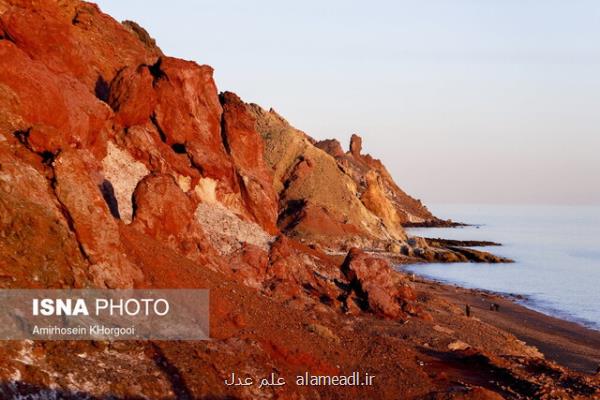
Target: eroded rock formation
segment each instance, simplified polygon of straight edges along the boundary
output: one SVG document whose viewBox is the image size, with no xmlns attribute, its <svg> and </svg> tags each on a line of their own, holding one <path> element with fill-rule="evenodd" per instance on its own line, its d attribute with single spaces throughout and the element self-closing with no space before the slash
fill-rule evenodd
<svg viewBox="0 0 600 400">
<path fill-rule="evenodd" d="M 218 94 L 211 67 L 165 56 L 145 30 L 133 22 L 118 23 L 91 4 L 74 0 L 0 0 L 0 288 L 134 287 L 211 289 L 211 342 L 4 342 L 0 343 L 0 397 L 43 398 L 425 398 L 481 398 L 498 394 L 537 394 L 547 387 L 575 394 L 595 393 L 596 382 L 542 361 L 543 379 L 520 369 L 524 364 L 502 356 L 531 357 L 530 348 L 507 334 L 484 333 L 495 346 L 470 338 L 471 353 L 462 355 L 502 373 L 502 382 L 479 387 L 494 374 L 472 379 L 470 366 L 453 367 L 459 377 L 444 380 L 423 365 L 449 365 L 446 342 L 433 343 L 426 352 L 419 341 L 431 332 L 431 305 L 414 291 L 409 280 L 377 256 L 350 247 L 393 252 L 422 260 L 439 257 L 476 258 L 471 251 L 432 248 L 426 241 L 408 238 L 401 226 L 404 221 L 429 221 L 435 219 L 420 203 L 401 192 L 381 163 L 361 153 L 360 138 L 354 137 L 348 154 L 334 141 L 317 143 L 274 112 L 245 104 L 233 93 Z M 360 388 L 286 386 L 266 389 L 226 387 L 222 382 L 234 370 L 257 377 L 276 370 L 291 383 L 297 373 L 338 374 L 365 369 L 379 378 L 376 386 Z M 477 325 L 454 310 L 443 308 L 463 324 Z M 413 337 L 404 329 L 417 329 Z"/>
</svg>

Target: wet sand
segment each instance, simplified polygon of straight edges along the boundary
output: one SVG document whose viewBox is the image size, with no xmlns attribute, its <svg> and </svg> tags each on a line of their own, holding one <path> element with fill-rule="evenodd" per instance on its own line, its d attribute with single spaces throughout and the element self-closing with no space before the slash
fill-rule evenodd
<svg viewBox="0 0 600 400">
<path fill-rule="evenodd" d="M 553 317 L 531 310 L 517 303 L 512 298 L 480 290 L 464 288 L 421 278 L 416 278 L 415 283 L 416 287 L 438 296 L 453 304 L 464 308 L 466 304 L 470 305 L 474 317 L 498 328 L 509 332 L 528 344 L 537 347 L 545 356 L 549 360 L 554 361 L 561 365 L 586 373 L 595 373 L 600 364 L 600 331 L 593 330 L 578 324 Z M 493 303 L 500 305 L 498 311 L 492 311 L 489 306 Z"/>
</svg>

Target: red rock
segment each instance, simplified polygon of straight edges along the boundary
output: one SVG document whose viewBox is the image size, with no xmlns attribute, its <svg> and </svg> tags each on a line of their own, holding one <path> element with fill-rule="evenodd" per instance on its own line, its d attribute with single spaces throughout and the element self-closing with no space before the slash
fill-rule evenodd
<svg viewBox="0 0 600 400">
<path fill-rule="evenodd" d="M 88 285 L 87 274 L 88 264 L 81 253 L 76 238 L 63 214 L 49 182 L 41 172 L 14 153 L 15 149 L 5 141 L 0 141 L 0 288 L 45 288 L 82 287 Z"/>
<path fill-rule="evenodd" d="M 200 66 L 193 62 L 164 57 L 154 66 L 155 86 L 158 101 L 155 111 L 155 120 L 158 128 L 166 143 L 186 152 L 192 160 L 194 167 L 198 169 L 203 176 L 218 180 L 218 195 L 230 193 L 239 193 L 239 188 L 232 162 L 223 145 L 221 134 L 221 120 L 222 110 L 212 75 L 213 69 L 207 65 Z"/>
<path fill-rule="evenodd" d="M 92 398 L 298 398 L 422 398 L 434 389 L 450 390 L 466 379 L 488 382 L 495 377 L 485 371 L 502 371 L 493 363 L 472 374 L 479 364 L 453 362 L 447 384 L 430 380 L 432 369 L 445 367 L 446 354 L 424 353 L 409 339 L 400 339 L 395 321 L 375 321 L 351 302 L 346 307 L 357 314 L 356 319 L 336 313 L 350 297 L 377 314 L 394 318 L 420 313 L 411 288 L 383 261 L 353 249 L 341 269 L 341 260 L 280 234 L 274 244 L 262 229 L 275 233 L 278 200 L 289 215 L 282 215 L 282 225 L 290 236 L 310 232 L 313 237 L 350 240 L 369 232 L 376 238 L 388 237 L 379 219 L 360 202 L 364 175 L 372 170 L 379 173 L 383 189 L 364 197 L 372 201 L 392 186 L 381 163 L 361 153 L 360 138 L 353 138 L 352 153 L 340 156 L 340 145 L 332 141 L 316 147 L 314 139 L 281 123 L 279 115 L 269 115 L 266 136 L 284 132 L 277 146 L 277 178 L 271 183 L 254 126 L 262 124 L 247 114 L 234 94 L 223 94 L 220 104 L 210 67 L 162 56 L 151 37 L 135 23 L 118 24 L 92 4 L 71 0 L 0 0 L 0 288 L 85 287 L 209 288 L 211 292 L 211 340 L 199 342 L 146 342 L 114 343 L 1 341 L 0 358 L 1 398 L 77 395 Z M 232 389 L 222 383 L 231 371 L 249 371 L 256 378 L 276 371 L 289 382 L 304 372 L 336 374 L 359 370 L 374 372 L 377 384 L 347 389 L 286 385 L 276 389 Z M 230 218 L 214 224 L 214 232 L 239 229 L 239 219 L 258 221 L 240 235 L 229 235 L 237 246 L 225 257 L 215 253 L 197 222 L 200 199 L 220 201 Z M 532 378 L 528 368 L 519 368 L 519 380 L 508 384 L 516 396 L 527 397 Z M 134 188 L 135 213 L 131 225 L 119 217 Z M 589 388 L 566 373 L 560 377 L 574 393 L 589 393 Z M 200 206 L 209 214 L 216 205 L 206 200 Z M 427 359 L 427 368 L 415 364 L 417 357 Z M 280 200 L 272 193 L 272 184 L 280 191 Z M 262 248 L 247 242 L 258 237 Z M 415 335 L 424 327 L 416 320 Z M 502 363 L 517 363 L 504 357 Z"/>
<path fill-rule="evenodd" d="M 194 214 L 195 208 L 193 203 L 181 190 L 171 175 L 153 174 L 144 178 L 138 185 L 133 196 L 135 212 L 132 227 L 161 242 L 183 255 L 204 265 L 217 269 L 219 259 L 214 250 L 208 242 L 201 227 L 195 219 Z"/>
<path fill-rule="evenodd" d="M 143 125 L 137 125 L 121 131 L 115 137 L 117 143 L 128 150 L 131 155 L 138 160 L 143 162 L 150 171 L 157 173 L 162 173 L 169 174 L 177 178 L 187 180 L 189 177 L 189 185 L 192 189 L 196 184 L 201 176 L 199 171 L 191 165 L 189 158 L 184 154 L 178 154 L 173 151 L 171 147 L 161 141 L 160 134 L 152 123 L 148 122 Z"/>
<path fill-rule="evenodd" d="M 68 73 L 76 77 L 83 77 L 87 72 L 89 67 L 78 54 L 73 33 L 73 27 L 67 20 L 67 13 L 75 13 L 76 3 L 71 2 L 69 11 L 60 9 L 56 3 L 49 1 L 44 1 L 42 7 L 31 8 L 27 7 L 27 2 L 12 2 L 15 6 L 10 8 L 0 16 L 1 23 L 6 36 L 20 48 L 25 50 L 32 59 L 41 61 L 55 73 Z"/>
<path fill-rule="evenodd" d="M 100 190 L 103 184 L 99 166 L 91 154 L 84 150 L 71 150 L 62 152 L 54 163 L 54 169 L 56 176 L 56 195 L 67 213 L 73 225 L 77 239 L 86 257 L 90 263 L 90 272 L 91 279 L 98 287 L 127 288 L 139 283 L 143 278 L 140 270 L 123 255 L 124 251 L 121 243 L 118 225 L 111 212 Z"/>
<path fill-rule="evenodd" d="M 356 248 L 352 248 L 349 252 L 341 268 L 353 289 L 357 293 L 360 298 L 364 298 L 371 310 L 376 313 L 391 318 L 402 318 L 407 316 L 403 310 L 403 305 L 408 302 L 415 300 L 415 295 L 413 291 L 400 277 L 398 273 L 392 270 L 388 261 L 377 257 L 371 256 Z"/>
<path fill-rule="evenodd" d="M 10 0 L 9 4 L 14 5 L 0 16 L 0 23 L 4 31 L 18 47 L 24 50 L 32 59 L 42 62 L 53 72 L 59 74 L 66 74 L 82 82 L 89 93 L 97 93 L 101 98 L 108 84 L 122 67 L 129 65 L 153 64 L 160 52 L 147 49 L 137 35 L 105 14 L 101 13 L 96 5 L 72 0 L 57 2 L 49 0 L 37 1 L 34 7 L 29 1 L 18 1 Z"/>
<path fill-rule="evenodd" d="M 339 157 L 343 157 L 345 154 L 339 141 L 335 139 L 326 139 L 328 140 L 323 140 L 316 143 L 315 146 L 323 150 L 329 154 L 336 158 Z"/>
<path fill-rule="evenodd" d="M 269 262 L 269 254 L 259 247 L 246 243 L 244 243 L 239 250 L 227 257 L 227 264 L 233 273 L 233 277 L 248 286 L 256 288 L 262 288 L 266 278 L 267 267 Z"/>
<path fill-rule="evenodd" d="M 113 81 L 111 82 L 107 101 L 115 112 L 117 120 L 126 127 L 143 124 L 148 120 L 154 110 L 156 103 L 156 95 L 152 86 L 154 78 L 146 66 L 141 66 L 136 68 L 127 67 L 120 71 Z"/>
<path fill-rule="evenodd" d="M 465 388 L 449 392 L 441 392 L 430 395 L 428 398 L 432 400 L 502 400 L 505 398 L 495 392 L 493 392 L 484 388 L 475 386 L 477 387 Z"/>
<path fill-rule="evenodd" d="M 312 173 L 314 172 L 314 163 L 308 158 L 299 161 L 296 165 L 289 179 L 291 181 L 302 181 Z"/>
<path fill-rule="evenodd" d="M 374 171 L 370 171 L 364 175 L 365 188 L 360 197 L 363 204 L 374 214 L 381 219 L 390 232 L 394 233 L 395 237 L 403 240 L 407 239 L 401 224 L 403 220 L 398 214 L 398 209 L 397 204 L 392 202 L 381 177 Z"/>
<path fill-rule="evenodd" d="M 284 236 L 279 236 L 271 248 L 265 286 L 284 298 L 295 297 L 306 291 L 316 300 L 333 305 L 340 294 L 339 288 L 333 284 L 334 279 L 343 280 L 333 260 L 319 251 L 311 249 Z"/>
<path fill-rule="evenodd" d="M 353 224 L 340 222 L 344 219 L 343 215 L 338 215 L 331 211 L 307 201 L 291 201 L 282 212 L 279 219 L 279 225 L 284 233 L 300 239 L 305 239 L 313 243 L 329 247 L 336 241 L 342 243 L 348 241 L 361 234 L 362 230 Z"/>
<path fill-rule="evenodd" d="M 4 132 L 26 131 L 32 128 L 36 129 L 35 140 L 36 150 L 54 152 L 67 146 L 89 148 L 96 154 L 101 153 L 105 143 L 105 137 L 102 133 L 107 120 L 112 113 L 110 109 L 87 90 L 84 85 L 74 79 L 64 75 L 55 75 L 41 63 L 33 60 L 10 41 L 0 40 L 0 84 L 3 88 L 3 94 L 0 98 L 0 129 Z"/>
<path fill-rule="evenodd" d="M 278 232 L 276 224 L 278 210 L 277 197 L 272 183 L 273 179 L 271 171 L 266 165 L 263 158 L 264 146 L 261 136 L 256 131 L 254 118 L 248 111 L 245 104 L 234 93 L 226 92 L 219 97 L 223 108 L 223 135 L 227 149 L 232 158 L 238 176 L 243 199 L 255 221 L 269 233 L 274 234 Z"/>
<path fill-rule="evenodd" d="M 274 180 L 273 184 L 280 197 L 280 215 L 285 217 L 278 220 L 280 228 L 295 237 L 304 239 L 309 243 L 317 243 L 328 247 L 332 250 L 345 250 L 353 246 L 383 249 L 406 239 L 401 223 L 411 217 L 405 211 L 404 199 L 395 185 L 382 178 L 380 185 L 377 177 L 373 181 L 378 185 L 368 185 L 366 177 L 372 170 L 374 175 L 382 175 L 365 161 L 369 157 L 360 155 L 362 139 L 354 134 L 351 145 L 352 151 L 344 154 L 338 142 L 333 140 L 317 142 L 295 128 L 273 111 L 267 112 L 255 104 L 247 106 L 256 119 L 256 126 L 265 141 L 265 159 L 273 170 Z M 343 238 L 333 235 L 325 235 L 331 224 L 326 223 L 314 230 L 306 230 L 302 224 L 288 223 L 287 215 L 298 209 L 299 202 L 309 202 L 321 216 L 327 216 L 337 229 L 347 224 L 354 232 L 352 236 Z M 369 193 L 363 198 L 363 193 L 370 187 Z M 423 211 L 423 207 L 419 206 L 416 211 Z"/>
<path fill-rule="evenodd" d="M 372 157 L 367 154 L 361 154 L 362 148 L 362 140 L 359 135 L 354 134 L 351 138 L 350 147 L 350 152 L 337 160 L 360 187 L 363 181 L 367 181 L 370 175 L 376 175 L 385 194 L 388 199 L 394 206 L 397 217 L 393 217 L 392 220 L 399 220 L 393 224 L 413 222 L 421 223 L 427 221 L 434 224 L 442 221 L 433 216 L 429 210 L 421 203 L 421 201 L 410 196 L 405 192 L 396 184 L 391 175 L 381 161 Z M 390 212 L 386 211 L 383 216 L 389 222 L 389 216 Z"/>
<path fill-rule="evenodd" d="M 362 149 L 362 138 L 359 136 L 355 134 L 354 133 L 351 137 L 350 146 L 350 152 L 353 156 L 358 157 L 360 157 Z"/>
<path fill-rule="evenodd" d="M 163 55 L 162 51 L 160 49 L 157 44 L 155 39 L 151 37 L 149 33 L 141 26 L 134 21 L 126 20 L 122 21 L 122 25 L 131 32 L 141 41 L 144 46 L 150 53 L 154 54 Z"/>
</svg>

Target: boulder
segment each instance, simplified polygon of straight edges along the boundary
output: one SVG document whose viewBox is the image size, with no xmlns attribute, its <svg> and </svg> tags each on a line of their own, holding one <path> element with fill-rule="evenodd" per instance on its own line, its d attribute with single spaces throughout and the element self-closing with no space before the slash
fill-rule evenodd
<svg viewBox="0 0 600 400">
<path fill-rule="evenodd" d="M 115 112 L 117 121 L 125 127 L 143 124 L 149 119 L 153 112 L 156 104 L 156 94 L 153 88 L 154 77 L 147 66 L 143 65 L 135 68 L 127 67 L 120 71 L 110 85 L 107 102 Z"/>
<path fill-rule="evenodd" d="M 157 240 L 190 259 L 198 262 L 203 265 L 218 269 L 218 263 L 219 259 L 215 251 L 206 237 L 201 226 L 194 217 L 195 209 L 193 202 L 181 189 L 172 176 L 163 174 L 151 174 L 142 180 L 138 185 L 133 195 L 135 211 L 132 227 Z"/>
<path fill-rule="evenodd" d="M 334 307 L 341 292 L 334 282 L 344 280 L 334 260 L 317 250 L 311 249 L 282 235 L 276 240 L 270 250 L 265 287 L 279 297 L 288 299 L 296 298 L 305 303 L 319 302 Z"/>
<path fill-rule="evenodd" d="M 316 143 L 315 146 L 326 152 L 335 158 L 344 156 L 344 152 L 341 145 L 339 141 L 335 139 L 326 139 Z"/>
<path fill-rule="evenodd" d="M 395 271 L 391 268 L 387 260 L 369 255 L 356 247 L 349 251 L 341 269 L 346 278 L 350 283 L 351 288 L 360 300 L 364 302 L 363 306 L 375 313 L 390 318 L 405 318 L 406 314 L 402 307 L 416 299 L 414 292 L 407 282 Z"/>
</svg>

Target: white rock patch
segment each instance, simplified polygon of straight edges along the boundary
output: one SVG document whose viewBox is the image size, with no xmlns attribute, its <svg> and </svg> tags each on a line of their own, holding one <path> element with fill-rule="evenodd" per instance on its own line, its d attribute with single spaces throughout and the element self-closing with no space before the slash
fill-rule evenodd
<svg viewBox="0 0 600 400">
<path fill-rule="evenodd" d="M 210 178 L 202 178 L 195 187 L 194 191 L 198 197 L 203 203 L 212 204 L 217 203 L 216 190 L 217 185 L 217 181 Z"/>
<path fill-rule="evenodd" d="M 188 192 L 191 188 L 191 181 L 192 181 L 191 177 L 177 174 L 176 177 L 176 181 L 178 185 L 183 192 Z"/>
<path fill-rule="evenodd" d="M 197 220 L 201 225 L 209 240 L 215 249 L 222 255 L 228 255 L 239 249 L 243 243 L 248 243 L 256 246 L 268 251 L 270 245 L 274 239 L 274 237 L 265 232 L 260 226 L 252 222 L 242 220 L 233 212 L 217 202 L 212 204 L 200 203 L 197 208 L 195 214 Z"/>
<path fill-rule="evenodd" d="M 102 166 L 105 178 L 112 184 L 118 204 L 120 217 L 127 224 L 131 223 L 132 219 L 132 195 L 139 181 L 150 173 L 144 164 L 134 159 L 127 151 L 120 148 L 113 143 L 109 141 L 107 149 L 107 155 L 102 161 Z"/>
</svg>

